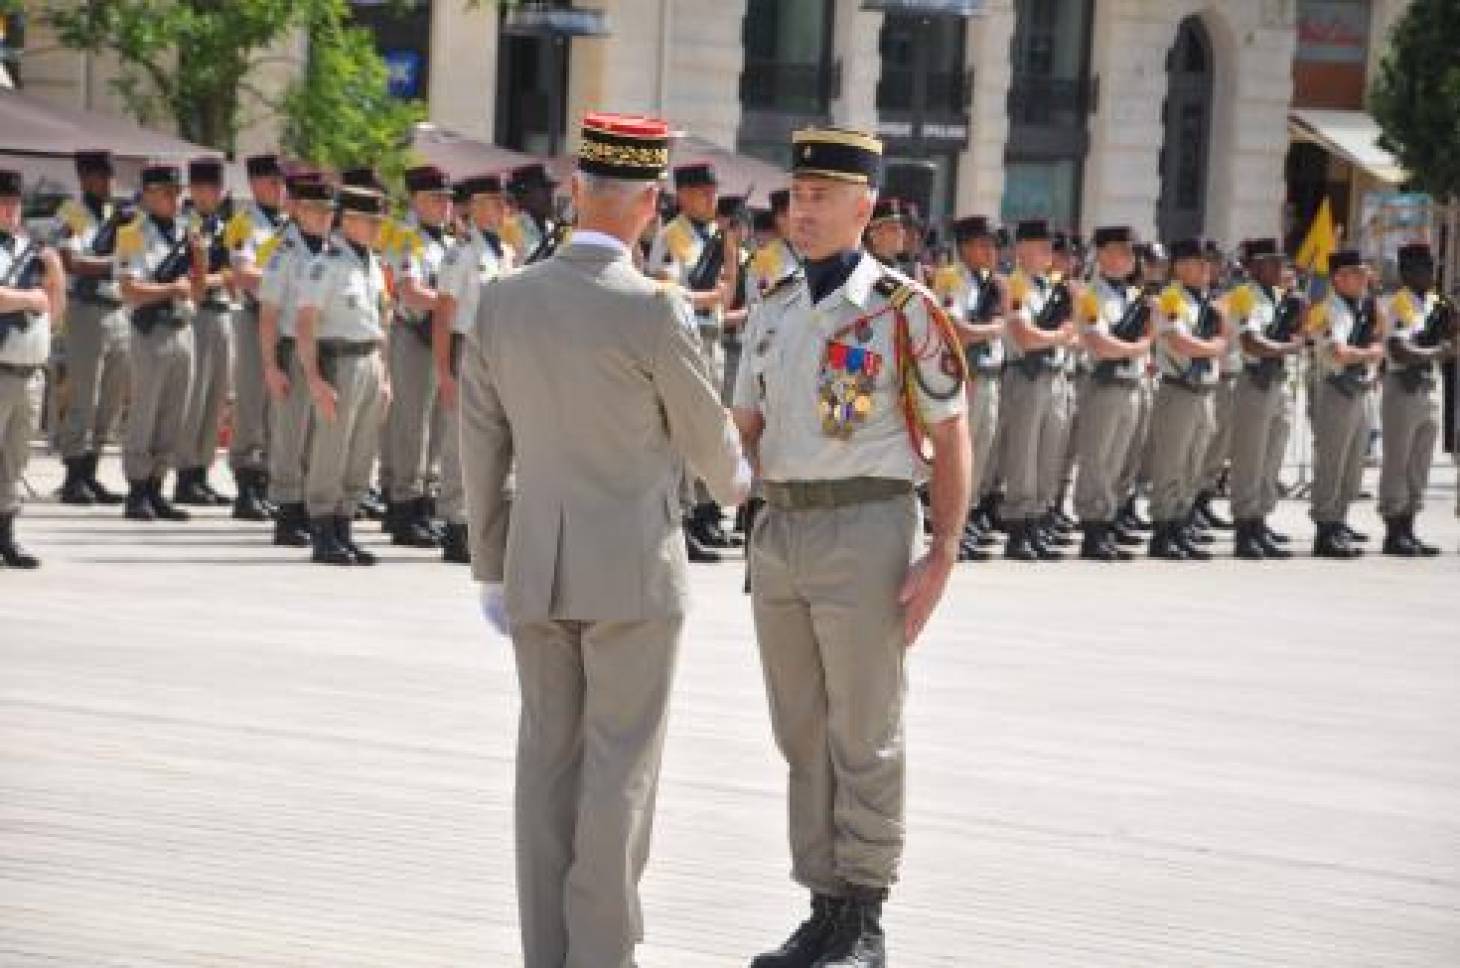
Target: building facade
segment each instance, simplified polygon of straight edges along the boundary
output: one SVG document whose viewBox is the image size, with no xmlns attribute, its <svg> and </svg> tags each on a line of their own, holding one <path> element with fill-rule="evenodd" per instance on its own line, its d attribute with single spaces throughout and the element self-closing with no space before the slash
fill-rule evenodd
<svg viewBox="0 0 1460 968">
<path fill-rule="evenodd" d="M 1292 135 L 1295 110 L 1361 113 L 1363 92 L 1404 0 L 966 0 L 578 0 L 551 0 L 504 9 L 456 0 L 422 0 L 405 12 L 376 0 L 355 0 L 356 20 L 373 30 L 399 94 L 424 99 L 433 123 L 536 155 L 570 151 L 577 120 L 593 108 L 657 114 L 712 143 L 785 164 L 791 130 L 815 123 L 876 129 L 887 143 L 888 190 L 919 203 L 935 220 L 973 211 L 1009 220 L 1038 216 L 1077 231 L 1112 222 L 1129 223 L 1147 238 L 1203 233 L 1229 243 L 1253 235 L 1292 234 L 1324 194 L 1350 217 L 1361 195 L 1379 181 L 1325 136 Z M 27 82 L 37 93 L 115 107 L 105 61 L 53 51 L 26 63 Z M 307 54 L 301 41 L 287 46 L 263 86 L 284 86 Z M 267 147 L 273 134 L 266 123 L 244 133 L 243 151 Z"/>
</svg>

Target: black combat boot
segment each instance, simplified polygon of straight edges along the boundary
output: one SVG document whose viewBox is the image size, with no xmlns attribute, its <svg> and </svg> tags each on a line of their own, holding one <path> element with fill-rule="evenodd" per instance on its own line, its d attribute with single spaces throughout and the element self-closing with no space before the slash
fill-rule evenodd
<svg viewBox="0 0 1460 968">
<path fill-rule="evenodd" d="M 190 514 L 186 511 L 176 507 L 167 501 L 163 492 L 162 475 L 156 475 L 148 481 L 148 499 L 155 517 L 160 520 L 183 522 L 190 520 Z"/>
<path fill-rule="evenodd" d="M 370 488 L 359 503 L 359 516 L 372 520 L 383 520 L 387 510 L 386 504 L 377 488 Z"/>
<path fill-rule="evenodd" d="M 1195 504 L 1195 510 L 1208 529 L 1229 530 L 1233 528 L 1233 522 L 1223 518 L 1218 513 L 1212 506 L 1215 495 L 1211 490 L 1203 490 L 1198 494 Z"/>
<path fill-rule="evenodd" d="M 1283 535 L 1278 535 L 1269 528 L 1263 518 L 1253 519 L 1254 535 L 1264 554 L 1265 558 L 1272 560 L 1286 560 L 1293 558 L 1293 552 L 1282 546 L 1291 539 Z"/>
<path fill-rule="evenodd" d="M 1173 539 L 1178 526 L 1168 521 L 1154 521 L 1152 527 L 1152 535 L 1148 551 L 1148 557 L 1155 559 L 1178 561 L 1187 561 L 1189 557 L 1182 546 Z"/>
<path fill-rule="evenodd" d="M 1108 526 L 1101 522 L 1090 521 L 1082 523 L 1083 538 L 1079 552 L 1080 559 L 1109 563 L 1121 560 L 1121 554 L 1108 538 Z"/>
<path fill-rule="evenodd" d="M 1235 532 L 1234 555 L 1238 559 L 1258 561 L 1264 560 L 1267 556 L 1260 535 L 1261 523 L 1260 519 L 1238 519 L 1235 523 Z"/>
<path fill-rule="evenodd" d="M 463 564 L 470 564 L 470 554 L 467 525 L 448 522 L 445 527 L 445 531 L 442 542 L 443 560 L 448 563 Z"/>
<path fill-rule="evenodd" d="M 59 493 L 59 501 L 64 504 L 78 506 L 90 506 L 96 503 L 96 496 L 88 486 L 86 478 L 86 457 L 63 458 L 63 464 L 66 468 L 65 477 Z"/>
<path fill-rule="evenodd" d="M 1385 518 L 1386 534 L 1381 551 L 1384 555 L 1404 557 L 1418 557 L 1420 553 L 1418 545 L 1409 536 L 1406 530 L 1402 516 L 1391 516 Z"/>
<path fill-rule="evenodd" d="M 1004 555 L 1005 559 L 1027 562 L 1035 562 L 1041 560 L 1031 541 L 1032 524 L 1028 520 L 1005 518 L 1004 523 L 1008 536 L 1005 546 Z"/>
<path fill-rule="evenodd" d="M 157 520 L 150 498 L 150 481 L 129 481 L 129 490 L 125 499 L 124 516 L 127 520 L 145 521 L 149 522 Z"/>
<path fill-rule="evenodd" d="M 1027 522 L 1030 543 L 1040 561 L 1064 561 L 1064 553 L 1056 549 L 1059 546 L 1067 546 L 1074 543 L 1069 537 L 1051 535 L 1049 531 L 1041 526 L 1042 519 L 1032 519 Z"/>
<path fill-rule="evenodd" d="M 280 505 L 279 512 L 275 518 L 274 524 L 273 545 L 285 547 L 310 547 L 312 543 L 310 524 L 305 504 L 301 502 L 291 502 Z"/>
<path fill-rule="evenodd" d="M 1411 513 L 1403 516 L 1403 521 L 1406 533 L 1409 538 L 1415 545 L 1421 557 L 1433 557 L 1441 554 L 1441 548 L 1431 545 L 1418 538 L 1414 531 L 1414 523 L 1415 515 Z"/>
<path fill-rule="evenodd" d="M 812 897 L 811 914 L 777 950 L 758 955 L 750 964 L 750 968 L 812 968 L 821 957 L 837 926 L 837 920 L 843 900 L 839 898 L 818 894 Z"/>
<path fill-rule="evenodd" d="M 335 520 L 333 516 L 311 518 L 312 553 L 311 558 L 312 563 L 342 566 L 354 565 L 356 557 L 341 543 L 336 532 Z"/>
<path fill-rule="evenodd" d="M 837 913 L 833 933 L 826 943 L 822 957 L 813 964 L 813 968 L 886 968 L 885 938 L 881 922 L 882 905 L 887 895 L 885 890 L 858 888 L 843 900 Z"/>
<path fill-rule="evenodd" d="M 233 498 L 226 496 L 215 489 L 209 481 L 209 468 L 205 466 L 198 469 L 198 482 L 202 490 L 209 498 L 213 506 L 224 507 L 232 504 Z"/>
<path fill-rule="evenodd" d="M 1313 557 L 1347 560 L 1355 559 L 1362 555 L 1362 549 L 1357 548 L 1349 543 L 1341 522 L 1318 522 L 1313 551 Z"/>
<path fill-rule="evenodd" d="M 686 549 L 689 562 L 708 564 L 719 563 L 724 559 L 720 553 L 704 545 L 695 534 L 687 520 L 683 531 L 686 544 Z"/>
<path fill-rule="evenodd" d="M 346 551 L 353 559 L 353 563 L 362 566 L 374 566 L 378 560 L 376 555 L 360 546 L 354 541 L 352 531 L 353 515 L 337 515 L 332 518 L 334 529 L 334 536 L 338 545 Z"/>
<path fill-rule="evenodd" d="M 125 502 L 124 496 L 105 487 L 98 479 L 98 472 L 100 457 L 99 453 L 92 452 L 85 456 L 83 465 L 85 473 L 84 482 L 86 487 L 94 497 L 97 503 L 105 505 L 119 505 Z"/>
<path fill-rule="evenodd" d="M 40 560 L 19 545 L 15 538 L 14 527 L 18 512 L 11 511 L 0 515 L 0 564 L 7 568 L 26 570 L 37 569 L 40 565 Z"/>
<path fill-rule="evenodd" d="M 388 510 L 387 522 L 393 525 L 389 531 L 393 545 L 421 548 L 438 548 L 439 542 L 419 513 L 420 505 L 416 500 L 408 502 L 392 502 Z"/>
<path fill-rule="evenodd" d="M 264 486 L 262 473 L 256 470 L 240 468 L 234 471 L 236 486 L 236 496 L 233 502 L 232 517 L 237 520 L 260 522 L 270 520 L 270 515 L 263 502 Z"/>
<path fill-rule="evenodd" d="M 1124 529 L 1136 532 L 1146 532 L 1154 530 L 1152 522 L 1141 517 L 1137 509 L 1137 496 L 1133 493 L 1124 501 L 1119 514 L 1119 519 Z"/>
<path fill-rule="evenodd" d="M 1212 554 L 1203 548 L 1202 544 L 1209 544 L 1214 540 L 1211 535 L 1200 530 L 1195 523 L 1195 512 L 1189 512 L 1187 518 L 1175 525 L 1172 540 L 1178 544 L 1189 560 L 1200 561 L 1212 560 Z"/>
<path fill-rule="evenodd" d="M 1370 539 L 1369 535 L 1358 531 L 1347 524 L 1347 522 L 1340 522 L 1339 528 L 1345 540 L 1351 544 L 1360 544 L 1367 543 Z"/>
<path fill-rule="evenodd" d="M 1072 529 L 1066 528 L 1055 512 L 1051 510 L 1046 512 L 1038 521 L 1038 528 L 1044 540 L 1044 544 L 1054 547 L 1069 547 L 1075 544 L 1074 538 L 1070 536 Z"/>
<path fill-rule="evenodd" d="M 204 481 L 205 469 L 198 467 L 193 468 L 181 468 L 177 471 L 172 502 L 180 505 L 201 506 L 213 506 L 213 496 L 206 488 Z"/>
</svg>

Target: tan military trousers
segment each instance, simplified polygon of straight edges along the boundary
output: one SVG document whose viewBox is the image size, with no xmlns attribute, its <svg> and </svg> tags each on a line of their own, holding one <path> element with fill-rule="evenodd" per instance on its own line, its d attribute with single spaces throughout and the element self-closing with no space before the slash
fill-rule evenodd
<svg viewBox="0 0 1460 968">
<path fill-rule="evenodd" d="M 66 408 L 58 440 L 58 448 L 63 458 L 73 459 L 102 449 L 122 410 L 130 383 L 129 349 L 131 341 L 129 317 L 124 308 L 73 298 L 69 303 L 65 342 L 66 388 Z"/>
<path fill-rule="evenodd" d="M 1310 517 L 1317 523 L 1336 523 L 1344 521 L 1350 504 L 1359 495 L 1368 431 L 1366 408 L 1369 389 L 1348 397 L 1325 379 L 1317 378 L 1312 419 L 1314 430 L 1314 472 L 1311 496 Z"/>
<path fill-rule="evenodd" d="M 230 467 L 235 470 L 264 471 L 268 466 L 268 397 L 265 385 L 257 303 L 251 302 L 234 314 L 233 388 L 234 392 L 233 435 L 229 452 Z"/>
<path fill-rule="evenodd" d="M 1050 425 L 1049 412 L 1054 405 L 1055 374 L 1051 371 L 1042 371 L 1032 379 L 1012 365 L 1005 372 L 1002 383 L 1001 405 L 1008 418 L 1005 424 L 1002 445 L 1002 471 L 1007 485 L 1002 515 L 1005 520 L 1023 520 L 1042 516 L 1048 508 L 1041 502 L 1040 481 L 1042 436 Z"/>
<path fill-rule="evenodd" d="M 218 447 L 220 417 L 230 389 L 233 350 L 232 311 L 204 307 L 199 310 L 193 321 L 194 351 L 193 379 L 190 388 L 178 452 L 178 467 L 183 468 L 207 468 L 212 464 Z"/>
<path fill-rule="evenodd" d="M 1152 482 L 1151 513 L 1153 520 L 1166 522 L 1183 521 L 1191 511 L 1201 479 L 1205 450 L 1213 432 L 1214 419 L 1210 393 L 1196 393 L 1170 381 L 1162 381 L 1157 391 L 1151 423 L 1150 450 Z"/>
<path fill-rule="evenodd" d="M 663 747 L 682 618 L 628 622 L 516 622 L 511 628 L 522 699 L 516 766 L 516 833 L 518 893 L 525 968 L 631 968 L 635 944 L 644 936 L 638 889 L 648 858 Z"/>
<path fill-rule="evenodd" d="M 383 405 L 382 393 L 383 365 L 378 353 L 367 355 L 337 356 L 320 364 L 337 395 L 335 420 L 327 420 L 315 407 L 313 432 L 307 469 L 305 495 L 310 517 L 352 516 L 369 485 L 370 474 L 378 451 Z"/>
<path fill-rule="evenodd" d="M 460 408 L 442 405 L 442 429 L 440 449 L 441 461 L 441 475 L 438 511 L 442 519 L 451 524 L 466 524 L 466 505 L 464 481 L 461 460 L 460 433 Z"/>
<path fill-rule="evenodd" d="M 1044 424 L 1039 434 L 1038 482 L 1037 486 L 1039 514 L 1055 506 L 1065 485 L 1069 449 L 1076 417 L 1075 383 L 1067 372 L 1057 371 L 1050 382 L 1050 404 L 1044 414 Z"/>
<path fill-rule="evenodd" d="M 1084 522 L 1111 522 L 1124 495 L 1117 492 L 1118 484 L 1138 421 L 1140 408 L 1140 389 L 1137 381 L 1127 384 L 1103 383 L 1091 375 L 1082 382 L 1076 443 L 1078 469 L 1074 495 L 1074 507 L 1077 517 Z"/>
<path fill-rule="evenodd" d="M 794 879 L 814 892 L 842 895 L 848 886 L 889 887 L 896 879 L 905 840 L 904 809 L 905 756 L 903 726 L 906 642 L 898 596 L 920 533 L 920 509 L 912 494 L 843 508 L 787 511 L 768 505 L 757 520 L 750 555 L 753 610 L 776 741 L 789 766 L 789 831 Z"/>
<path fill-rule="evenodd" d="M 1133 495 L 1142 480 L 1149 480 L 1147 452 L 1155 392 L 1154 381 L 1148 376 L 1143 376 L 1138 386 L 1138 403 L 1136 423 L 1124 458 L 1117 485 L 1118 500 L 1123 501 Z"/>
<path fill-rule="evenodd" d="M 1384 379 L 1381 406 L 1383 453 L 1378 508 L 1381 517 L 1388 517 L 1417 514 L 1422 508 L 1440 425 L 1439 401 L 1440 393 L 1435 377 L 1431 377 L 1412 391 L 1406 389 L 1398 373 L 1391 371 Z"/>
<path fill-rule="evenodd" d="M 30 457 L 32 436 L 36 433 L 41 381 L 39 373 L 29 376 L 0 371 L 0 515 L 7 515 L 19 511 L 20 501 L 19 485 Z"/>
<path fill-rule="evenodd" d="M 999 376 L 973 373 L 967 385 L 968 422 L 973 458 L 971 500 L 976 504 L 982 497 L 992 478 L 991 463 L 999 417 L 999 401 L 1000 393 Z"/>
<path fill-rule="evenodd" d="M 123 462 L 126 479 L 131 483 L 163 475 L 170 467 L 175 467 L 183 428 L 183 420 L 193 374 L 193 333 L 190 325 L 178 328 L 157 324 L 145 335 L 134 327 L 131 344 L 131 398 L 124 444 Z"/>
<path fill-rule="evenodd" d="M 407 502 L 423 496 L 429 465 L 429 437 L 437 386 L 431 348 L 404 325 L 395 325 L 389 342 L 388 363 L 393 393 L 391 404 L 386 415 L 381 450 L 381 485 L 392 502 Z"/>
<path fill-rule="evenodd" d="M 1224 377 L 1215 386 L 1212 392 L 1213 421 L 1211 437 L 1208 442 L 1204 458 L 1199 490 L 1215 490 L 1220 480 L 1223 470 L 1227 468 L 1231 458 L 1232 440 L 1235 424 L 1235 411 L 1234 407 L 1237 376 Z"/>
<path fill-rule="evenodd" d="M 1279 498 L 1279 478 L 1291 430 L 1292 410 L 1285 377 L 1278 376 L 1265 388 L 1259 386 L 1247 372 L 1238 376 L 1234 393 L 1230 487 L 1232 513 L 1238 521 L 1263 518 L 1275 511 Z"/>
<path fill-rule="evenodd" d="M 291 353 L 286 372 L 290 389 L 282 401 L 273 401 L 270 407 L 270 435 L 268 497 L 275 504 L 296 504 L 305 502 L 305 487 L 315 416 L 306 378 L 296 353 Z"/>
</svg>

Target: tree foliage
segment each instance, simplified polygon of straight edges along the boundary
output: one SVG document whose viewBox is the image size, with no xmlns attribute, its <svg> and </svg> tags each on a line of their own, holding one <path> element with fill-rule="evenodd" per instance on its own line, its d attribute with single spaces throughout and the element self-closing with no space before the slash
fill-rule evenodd
<svg viewBox="0 0 1460 968">
<path fill-rule="evenodd" d="M 1397 22 L 1369 94 L 1369 108 L 1383 131 L 1382 144 L 1396 155 L 1418 187 L 1440 199 L 1460 198 L 1460 57 L 1460 4 L 1453 0 L 1413 0 Z"/>
<path fill-rule="evenodd" d="M 289 147 L 311 161 L 389 163 L 399 158 L 410 123 L 419 115 L 419 107 L 391 99 L 387 90 L 387 70 L 366 32 L 350 27 L 348 0 L 54 0 L 39 13 L 56 31 L 64 47 L 116 56 L 123 70 L 115 85 L 136 117 L 151 122 L 170 117 L 182 137 L 234 154 L 247 94 L 266 110 L 281 115 Z M 311 39 L 303 78 L 280 96 L 260 90 L 255 83 L 259 70 L 299 30 Z"/>
</svg>

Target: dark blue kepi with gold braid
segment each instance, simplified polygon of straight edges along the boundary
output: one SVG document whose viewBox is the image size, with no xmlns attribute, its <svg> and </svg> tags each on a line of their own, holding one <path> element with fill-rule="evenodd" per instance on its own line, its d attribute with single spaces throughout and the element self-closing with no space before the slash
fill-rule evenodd
<svg viewBox="0 0 1460 968">
<path fill-rule="evenodd" d="M 792 137 L 792 175 L 820 177 L 877 187 L 881 181 L 883 149 L 882 142 L 873 135 L 848 129 L 832 128 L 810 128 L 795 132 Z"/>
</svg>

